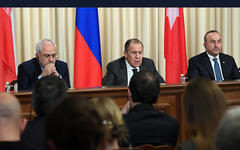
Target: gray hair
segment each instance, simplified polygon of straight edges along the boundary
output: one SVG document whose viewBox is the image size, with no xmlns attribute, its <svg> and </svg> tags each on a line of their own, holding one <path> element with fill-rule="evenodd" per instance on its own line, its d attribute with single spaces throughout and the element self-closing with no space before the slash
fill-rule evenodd
<svg viewBox="0 0 240 150">
<path fill-rule="evenodd" d="M 55 42 L 51 40 L 46 38 L 47 39 L 43 39 L 38 42 L 37 41 L 36 48 L 36 53 L 40 54 L 42 50 L 42 43 L 45 42 L 49 42 L 53 44 L 56 49 L 57 49 L 56 43 Z"/>
<path fill-rule="evenodd" d="M 229 150 L 227 149 L 235 150 L 239 150 L 240 148 L 240 108 L 234 108 L 227 110 L 227 111 L 222 120 L 220 123 L 215 135 L 216 146 L 218 150 Z"/>
</svg>

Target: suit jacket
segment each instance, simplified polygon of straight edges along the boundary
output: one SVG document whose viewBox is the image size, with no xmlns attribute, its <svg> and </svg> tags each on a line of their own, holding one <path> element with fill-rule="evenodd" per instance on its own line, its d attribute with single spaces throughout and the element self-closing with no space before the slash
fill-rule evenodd
<svg viewBox="0 0 240 150">
<path fill-rule="evenodd" d="M 125 59 L 125 57 L 122 57 L 118 59 L 111 62 L 107 65 L 107 72 L 102 81 L 102 85 L 106 86 L 113 85 L 121 85 L 126 86 L 127 84 L 128 79 L 127 78 L 127 69 Z M 142 70 L 147 71 L 152 73 L 159 79 L 160 83 L 165 83 L 164 79 L 161 76 L 157 71 L 154 64 L 153 60 L 148 58 L 143 58 L 142 63 L 139 67 L 141 71 Z"/>
<path fill-rule="evenodd" d="M 188 77 L 188 81 L 199 76 L 200 76 L 213 80 L 215 80 L 213 69 L 210 61 L 208 56 L 206 52 L 204 52 L 200 54 L 191 58 L 189 61 L 188 72 L 186 76 Z M 225 80 L 229 80 L 240 79 L 240 74 L 236 64 L 234 58 L 228 55 L 221 53 L 219 54 L 220 62 L 224 79 Z"/>
<path fill-rule="evenodd" d="M 144 144 L 160 145 L 164 145 L 165 144 L 175 146 L 177 141 L 179 130 L 179 125 L 176 119 L 167 114 L 163 112 L 157 111 L 152 105 L 148 104 L 138 104 L 132 108 L 128 114 L 122 115 L 129 133 L 131 142 L 134 147 Z"/>
<path fill-rule="evenodd" d="M 40 150 L 48 150 L 47 141 L 46 143 L 45 134 L 45 117 L 41 117 L 37 116 L 37 117 L 30 121 L 28 121 L 26 127 L 23 132 L 21 136 L 21 141 L 22 141 L 27 144 L 32 146 L 33 147 L 38 148 Z"/>
<path fill-rule="evenodd" d="M 29 145 L 21 141 L 0 141 L 0 149 L 3 150 L 39 150 L 39 149 L 32 147 Z"/>
<path fill-rule="evenodd" d="M 18 90 L 32 90 L 35 83 L 38 79 L 38 76 L 41 74 L 42 70 L 37 58 L 34 58 L 25 62 L 24 62 L 18 66 L 18 74 L 17 78 L 18 84 Z M 67 63 L 64 62 L 57 59 L 55 65 L 58 72 L 66 82 L 66 83 L 69 89 L 70 88 L 69 75 Z"/>
</svg>

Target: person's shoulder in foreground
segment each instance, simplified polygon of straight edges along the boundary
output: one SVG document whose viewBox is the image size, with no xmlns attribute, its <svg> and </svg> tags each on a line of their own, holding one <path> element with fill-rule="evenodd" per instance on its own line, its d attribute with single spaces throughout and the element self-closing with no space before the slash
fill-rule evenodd
<svg viewBox="0 0 240 150">
<path fill-rule="evenodd" d="M 157 101 L 160 91 L 160 87 L 159 80 L 152 73 L 144 71 L 140 71 L 133 75 L 131 79 L 129 86 L 128 98 L 129 100 L 122 110 L 125 114 L 123 116 L 130 135 L 131 143 L 134 146 L 145 144 L 160 145 L 167 144 L 175 146 L 177 141 L 179 129 L 179 125 L 176 119 L 165 113 L 158 111 L 153 105 Z M 151 122 L 151 124 L 148 123 Z"/>
<path fill-rule="evenodd" d="M 34 148 L 20 140 L 20 135 L 23 131 L 26 125 L 26 120 L 22 116 L 21 106 L 17 98 L 14 96 L 7 93 L 0 93 L 0 141 L 0 149 L 7 150 L 35 150 L 35 148 Z"/>
<path fill-rule="evenodd" d="M 232 108 L 227 110 L 219 125 L 217 130 L 215 134 L 215 139 L 217 150 L 239 150 L 240 146 L 240 131 L 239 133 L 240 127 L 240 108 L 238 107 L 236 108 Z"/>
<path fill-rule="evenodd" d="M 103 122 L 100 116 L 97 112 L 95 108 L 88 99 L 83 98 L 74 96 L 75 97 L 67 97 L 58 105 L 48 113 L 46 120 L 46 136 L 49 146 L 51 150 L 60 150 L 64 149 L 71 150 L 81 149 L 86 150 L 103 150 L 105 142 L 105 132 Z"/>
<path fill-rule="evenodd" d="M 226 100 L 224 99 L 224 95 L 221 89 L 215 83 L 208 79 L 201 77 L 194 79 L 190 81 L 185 89 L 183 98 L 184 118 L 186 130 L 187 134 L 188 132 L 188 137 L 187 142 L 181 143 L 178 148 L 184 150 L 189 150 L 193 148 L 197 150 L 216 150 L 216 147 L 214 139 L 214 134 L 222 117 L 227 109 Z"/>
<path fill-rule="evenodd" d="M 36 114 L 36 117 L 32 120 L 27 122 L 27 125 L 21 136 L 22 141 L 31 145 L 37 147 L 41 150 L 45 150 L 47 146 L 47 144 L 45 138 L 45 118 L 47 113 L 54 107 L 63 100 L 66 95 L 67 97 L 67 88 L 68 90 L 66 83 L 63 79 L 53 75 L 48 75 L 50 76 L 45 76 L 38 80 L 35 85 L 33 89 L 32 96 L 32 105 L 33 109 Z"/>
</svg>

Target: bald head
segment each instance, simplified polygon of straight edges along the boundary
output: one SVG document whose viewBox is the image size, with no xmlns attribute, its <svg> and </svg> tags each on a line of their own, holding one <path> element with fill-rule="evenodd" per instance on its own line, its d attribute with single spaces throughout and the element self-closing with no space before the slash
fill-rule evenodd
<svg viewBox="0 0 240 150">
<path fill-rule="evenodd" d="M 0 141 L 19 141 L 20 139 L 20 135 L 23 130 L 24 129 L 26 124 L 26 120 L 22 118 L 21 112 L 21 108 L 17 98 L 7 93 L 0 93 Z"/>
<path fill-rule="evenodd" d="M 0 93 L 0 119 L 7 119 L 12 120 L 12 119 L 16 120 L 20 118 L 21 118 L 21 108 L 19 103 L 17 99 L 13 96 L 7 93 Z"/>
</svg>

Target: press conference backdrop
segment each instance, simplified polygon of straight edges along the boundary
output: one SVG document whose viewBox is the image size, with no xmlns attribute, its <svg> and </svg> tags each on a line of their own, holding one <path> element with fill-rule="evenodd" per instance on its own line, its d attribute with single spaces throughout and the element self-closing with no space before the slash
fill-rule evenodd
<svg viewBox="0 0 240 150">
<path fill-rule="evenodd" d="M 164 43 L 164 22 L 165 8 L 98 8 L 99 22 L 99 26 L 101 47 L 103 74 L 104 75 L 106 71 L 106 67 L 107 63 L 119 57 L 123 56 L 124 44 L 127 39 L 135 37 L 140 39 L 144 45 L 144 56 L 149 57 L 153 59 L 158 70 L 163 77 L 165 77 Z M 75 14 L 76 8 L 14 8 L 15 18 L 15 29 L 17 56 L 17 65 L 35 56 L 35 45 L 37 41 L 43 38 L 49 38 L 56 41 L 58 50 L 57 51 L 57 58 L 68 62 L 71 84 L 73 87 L 74 63 Z M 239 48 L 240 50 L 240 25 L 240 8 L 184 8 L 186 44 L 187 59 L 204 51 L 203 42 L 204 35 L 208 30 L 215 29 L 222 33 L 223 52 L 234 57 L 238 66 L 240 65 Z"/>
</svg>

